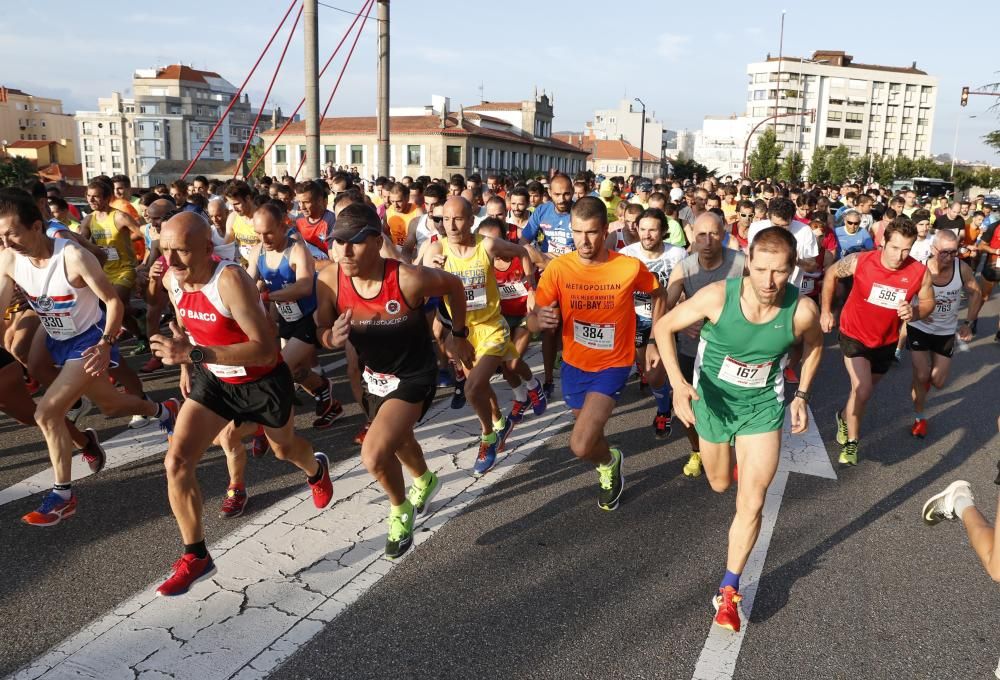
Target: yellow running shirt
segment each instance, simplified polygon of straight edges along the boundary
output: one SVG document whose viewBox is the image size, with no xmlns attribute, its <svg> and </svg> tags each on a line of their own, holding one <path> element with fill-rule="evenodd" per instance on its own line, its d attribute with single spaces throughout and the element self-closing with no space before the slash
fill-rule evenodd
<svg viewBox="0 0 1000 680">
<path fill-rule="evenodd" d="M 441 241 L 443 254 L 447 257 L 444 267 L 445 271 L 455 274 L 463 281 L 466 297 L 466 325 L 470 327 L 478 325 L 499 326 L 503 324 L 500 308 L 500 298 L 492 261 L 485 248 L 483 236 L 476 235 L 475 249 L 471 255 L 464 258 L 458 255 L 445 238 Z M 446 297 L 446 305 L 450 314 L 451 309 Z"/>
</svg>

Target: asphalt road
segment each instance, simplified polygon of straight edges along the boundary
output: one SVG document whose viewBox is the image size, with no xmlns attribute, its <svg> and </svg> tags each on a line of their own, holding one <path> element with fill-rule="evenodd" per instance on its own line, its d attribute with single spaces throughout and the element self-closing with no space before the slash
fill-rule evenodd
<svg viewBox="0 0 1000 680">
<path fill-rule="evenodd" d="M 564 429 L 419 547 L 271 675 L 277 678 L 690 678 L 711 625 L 711 600 L 722 573 L 735 493 L 713 494 L 704 479 L 688 480 L 680 473 L 689 448 L 678 431 L 664 444 L 652 436 L 653 402 L 631 385 L 608 430 L 626 453 L 626 489 L 620 509 L 605 514 L 596 505 L 596 473 L 573 459 Z M 951 383 L 929 402 L 930 434 L 926 440 L 911 439 L 908 356 L 879 387 L 861 438 L 861 463 L 854 469 L 837 469 L 837 481 L 792 474 L 786 491 L 734 678 L 862 677 L 989 678 L 1000 654 L 995 615 L 1000 593 L 980 568 L 957 522 L 926 529 L 919 519 L 923 499 L 956 478 L 971 480 L 981 508 L 992 518 L 996 504 L 998 346 L 992 340 L 1000 303 L 988 304 L 971 352 L 956 355 Z M 38 504 L 38 496 L 0 506 L 0 641 L 0 674 L 9 674 L 161 577 L 179 550 L 176 529 L 167 506 L 161 460 L 157 456 L 78 482 L 81 507 L 73 520 L 47 530 L 24 526 L 18 518 Z M 46 455 L 38 432 L 1 419 L 0 488 L 47 468 Z M 833 413 L 843 402 L 848 384 L 839 353 L 830 337 L 812 405 L 824 442 L 835 461 Z M 290 467 L 269 457 L 251 461 L 252 510 L 258 511 L 303 488 L 300 474 Z M 249 516 L 224 522 L 214 514 L 226 485 L 224 457 L 215 449 L 200 466 L 208 534 L 213 541 L 246 524 Z M 336 462 L 358 454 L 350 440 L 361 421 L 357 406 L 347 405 L 348 415 L 327 432 L 307 435 Z M 82 422 L 108 437 L 121 430 L 126 422 L 92 415 Z M 170 396 L 172 371 L 163 371 L 149 383 L 154 397 Z M 350 395 L 338 370 L 337 396 L 347 404 Z M 311 417 L 300 407 L 298 425 L 307 429 Z"/>
</svg>

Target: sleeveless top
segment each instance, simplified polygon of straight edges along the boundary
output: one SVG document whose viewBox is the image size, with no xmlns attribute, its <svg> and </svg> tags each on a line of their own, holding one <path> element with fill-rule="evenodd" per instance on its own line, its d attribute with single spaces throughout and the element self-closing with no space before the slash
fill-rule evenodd
<svg viewBox="0 0 1000 680">
<path fill-rule="evenodd" d="M 320 219 L 314 221 L 307 215 L 296 218 L 295 227 L 305 243 L 314 248 L 325 257 L 328 258 L 329 248 L 327 240 L 334 227 L 335 222 L 334 213 L 326 209 Z"/>
<path fill-rule="evenodd" d="M 644 263 L 649 271 L 657 276 L 661 287 L 665 290 L 667 286 L 672 270 L 687 254 L 683 248 L 670 244 L 664 243 L 662 253 L 650 259 L 642 247 L 642 243 L 638 241 L 619 250 L 622 255 L 632 257 Z M 634 306 L 638 323 L 644 328 L 649 326 L 652 322 L 652 294 L 636 291 L 633 296 Z"/>
<path fill-rule="evenodd" d="M 227 243 L 225 234 L 220 234 L 214 225 L 210 225 L 210 231 L 214 252 L 220 259 L 234 261 L 236 256 L 237 242 L 235 241 Z"/>
<path fill-rule="evenodd" d="M 506 270 L 494 269 L 500 300 L 501 313 L 506 316 L 517 317 L 526 316 L 528 312 L 527 307 L 528 293 L 530 285 L 526 278 L 522 263 L 520 258 L 514 258 Z"/>
<path fill-rule="evenodd" d="M 135 254 L 132 244 L 129 229 L 119 229 L 115 222 L 116 210 L 110 210 L 102 219 L 95 212 L 90 223 L 91 236 L 94 243 L 106 252 L 107 258 L 103 268 L 106 274 L 112 277 L 135 269 Z"/>
<path fill-rule="evenodd" d="M 227 266 L 238 266 L 231 262 L 215 262 L 215 269 L 209 281 L 196 291 L 184 291 L 169 270 L 164 280 L 167 289 L 170 293 L 191 342 L 199 346 L 225 346 L 247 342 L 249 338 L 236 321 L 222 299 L 218 287 L 218 279 Z M 275 362 L 265 366 L 237 366 L 205 363 L 204 367 L 222 381 L 233 384 L 253 382 L 271 373 L 282 360 L 280 353 L 276 350 Z"/>
<path fill-rule="evenodd" d="M 494 268 L 490 257 L 485 248 L 483 236 L 475 235 L 475 247 L 471 255 L 462 258 L 455 252 L 447 239 L 440 240 L 446 260 L 444 269 L 462 279 L 466 296 L 466 325 L 501 325 L 500 298 Z M 446 297 L 446 304 L 449 314 L 453 313 L 450 304 Z"/>
<path fill-rule="evenodd" d="M 746 256 L 741 252 L 730 249 L 723 249 L 723 258 L 719 266 L 711 270 L 703 269 L 697 253 L 692 254 L 683 259 L 680 263 L 684 293 L 687 298 L 692 297 L 700 289 L 712 283 L 726 279 L 742 277 L 745 266 Z M 698 350 L 698 340 L 689 337 L 683 333 L 678 333 L 677 338 L 678 352 L 688 357 L 695 357 Z"/>
<path fill-rule="evenodd" d="M 41 324 L 51 339 L 63 341 L 71 339 L 104 322 L 104 314 L 100 307 L 98 296 L 89 287 L 75 288 L 67 279 L 64 257 L 67 247 L 80 247 L 64 239 L 55 239 L 53 243 L 53 253 L 44 268 L 35 267 L 28 257 L 15 251 L 14 280 L 23 291 L 29 304 L 39 317 Z"/>
<path fill-rule="evenodd" d="M 927 318 L 911 322 L 909 324 L 928 334 L 945 336 L 952 335 L 957 331 L 960 300 L 960 295 L 963 288 L 959 261 L 955 260 L 953 264 L 953 272 L 949 281 L 945 284 L 940 286 L 932 282 L 936 304 L 933 311 Z"/>
<path fill-rule="evenodd" d="M 404 244 L 406 240 L 409 225 L 412 219 L 423 213 L 419 206 L 411 203 L 409 212 L 399 212 L 392 208 L 388 208 L 386 212 L 386 222 L 390 233 L 390 237 L 395 245 L 400 246 Z"/>
<path fill-rule="evenodd" d="M 881 262 L 881 251 L 869 251 L 860 254 L 856 265 L 853 285 L 842 311 L 840 321 L 840 332 L 870 348 L 877 348 L 897 343 L 901 323 L 897 312 L 900 301 L 910 303 L 920 288 L 927 267 L 909 256 L 898 270 L 887 269 Z"/>
<path fill-rule="evenodd" d="M 363 368 L 363 381 L 366 389 L 377 396 L 385 396 L 395 390 L 401 380 L 430 385 L 436 382 L 437 366 L 430 327 L 420 304 L 413 305 L 404 296 L 399 283 L 399 261 L 385 260 L 381 289 L 374 298 L 363 298 L 356 289 L 352 279 L 339 269 L 337 293 L 335 306 L 338 315 L 350 308 L 352 312 L 349 340 L 358 353 Z"/>
<path fill-rule="evenodd" d="M 786 285 L 777 315 L 767 322 L 753 323 L 746 319 L 741 306 L 741 293 L 744 281 L 743 276 L 726 280 L 724 307 L 716 323 L 706 320 L 702 329 L 694 376 L 694 386 L 704 403 L 723 420 L 752 411 L 775 402 L 784 403 L 784 390 L 783 371 L 788 350 L 794 342 L 794 315 L 798 304 L 799 290 L 790 284 Z"/>
<path fill-rule="evenodd" d="M 295 283 L 296 279 L 296 274 L 289 261 L 290 251 L 295 244 L 289 243 L 281 254 L 281 258 L 277 268 L 272 268 L 267 264 L 265 250 L 261 249 L 257 262 L 257 271 L 269 291 L 273 293 Z M 284 321 L 289 323 L 297 321 L 314 312 L 317 306 L 316 289 L 316 276 L 314 272 L 311 293 L 307 296 L 295 301 L 273 301 L 279 313 Z"/>
<path fill-rule="evenodd" d="M 245 261 L 249 256 L 251 249 L 259 242 L 259 238 L 254 230 L 252 220 L 242 215 L 234 214 L 233 227 L 233 231 L 240 255 Z"/>
</svg>

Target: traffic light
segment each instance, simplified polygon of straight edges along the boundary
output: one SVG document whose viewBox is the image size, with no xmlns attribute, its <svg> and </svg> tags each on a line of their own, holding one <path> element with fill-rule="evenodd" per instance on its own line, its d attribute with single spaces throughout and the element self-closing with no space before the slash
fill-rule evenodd
<svg viewBox="0 0 1000 680">
<path fill-rule="evenodd" d="M 961 100 L 961 106 L 963 107 L 967 106 L 969 94 L 969 87 L 962 87 Z"/>
</svg>

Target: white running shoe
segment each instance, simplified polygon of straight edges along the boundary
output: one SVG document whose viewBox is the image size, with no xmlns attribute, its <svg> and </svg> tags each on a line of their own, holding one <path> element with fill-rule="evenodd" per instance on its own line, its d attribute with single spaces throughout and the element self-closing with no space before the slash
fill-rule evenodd
<svg viewBox="0 0 1000 680">
<path fill-rule="evenodd" d="M 138 429 L 143 428 L 158 419 L 154 417 L 148 417 L 138 414 L 133 416 L 128 425 L 129 429 Z"/>
<path fill-rule="evenodd" d="M 934 525 L 946 519 L 956 519 L 955 506 L 955 501 L 958 496 L 963 495 L 967 496 L 971 502 L 973 498 L 970 485 L 967 481 L 959 480 L 952 483 L 943 491 L 933 496 L 924 503 L 922 515 L 926 525 Z"/>
<path fill-rule="evenodd" d="M 93 402 L 85 395 L 80 398 L 81 405 L 77 408 L 72 408 L 67 411 L 66 418 L 72 423 L 76 424 L 80 418 L 88 414 L 93 406 Z"/>
</svg>

